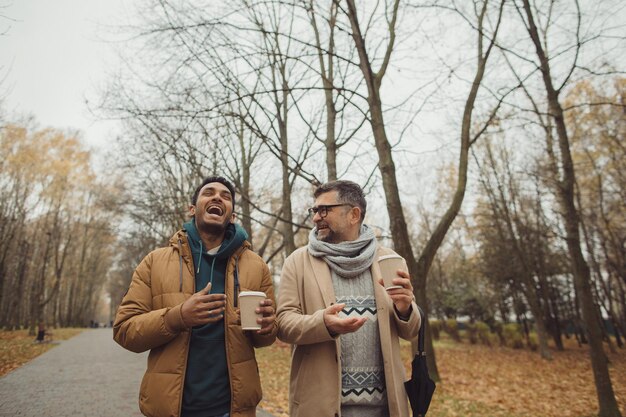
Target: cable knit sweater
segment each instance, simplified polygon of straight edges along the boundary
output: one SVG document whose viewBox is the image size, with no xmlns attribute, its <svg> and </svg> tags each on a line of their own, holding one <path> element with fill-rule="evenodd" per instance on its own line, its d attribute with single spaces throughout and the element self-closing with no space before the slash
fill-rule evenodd
<svg viewBox="0 0 626 417">
<path fill-rule="evenodd" d="M 340 335 L 341 349 L 341 374 L 342 378 L 341 397 L 341 409 L 342 417 L 379 417 L 388 416 L 384 371 L 373 286 L 370 268 L 374 258 L 376 245 L 375 236 L 371 229 L 364 225 L 358 240 L 333 244 L 319 241 L 313 231 L 309 238 L 309 253 L 322 259 L 330 266 L 333 286 L 337 302 L 346 305 L 339 316 L 348 317 L 367 318 L 366 322 L 357 332 Z"/>
</svg>

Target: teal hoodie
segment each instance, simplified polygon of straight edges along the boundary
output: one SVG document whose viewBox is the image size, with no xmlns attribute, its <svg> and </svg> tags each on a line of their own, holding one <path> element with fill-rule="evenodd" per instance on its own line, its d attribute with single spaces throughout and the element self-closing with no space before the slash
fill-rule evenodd
<svg viewBox="0 0 626 417">
<path fill-rule="evenodd" d="M 225 346 L 224 319 L 218 322 L 194 327 L 192 331 L 183 392 L 182 417 L 192 417 L 222 415 L 230 411 L 231 396 L 227 360 Z M 211 293 L 225 293 L 225 277 L 228 261 L 231 256 L 248 238 L 246 231 L 237 224 L 228 224 L 222 244 L 215 256 L 206 252 L 195 225 L 194 219 L 184 224 L 183 228 L 187 233 L 194 264 L 196 291 L 205 288 L 210 281 L 212 284 Z"/>
</svg>

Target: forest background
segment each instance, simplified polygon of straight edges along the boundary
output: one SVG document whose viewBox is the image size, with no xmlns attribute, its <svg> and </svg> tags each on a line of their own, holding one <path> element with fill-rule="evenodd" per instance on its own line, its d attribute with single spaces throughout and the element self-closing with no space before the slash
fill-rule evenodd
<svg viewBox="0 0 626 417">
<path fill-rule="evenodd" d="M 99 118 L 119 120 L 122 127 L 98 165 L 76 131 L 41 128 L 35 118 L 15 116 L 2 106 L 0 141 L 0 324 L 5 329 L 34 328 L 41 322 L 57 327 L 84 326 L 91 321 L 110 321 L 136 266 L 147 252 L 165 243 L 187 218 L 188 198 L 202 177 L 216 172 L 231 178 L 238 188 L 238 219 L 249 233 L 253 247 L 270 265 L 279 292 L 281 263 L 296 248 L 305 244 L 312 224 L 307 212 L 315 185 L 336 178 L 355 180 L 365 188 L 369 206 L 365 222 L 375 228 L 381 244 L 392 246 L 408 261 L 417 299 L 431 320 L 426 343 L 431 374 L 439 376 L 432 335 L 444 330 L 452 335 L 459 326 L 478 338 L 485 333 L 498 344 L 529 346 L 548 362 L 570 336 L 589 349 L 600 415 L 619 415 L 605 350 L 623 349 L 626 330 L 625 108 L 625 5 L 618 1 L 481 0 L 467 1 L 205 1 L 167 2 L 146 0 L 107 34 L 118 43 L 123 65 L 111 70 L 110 82 L 88 106 Z"/>
</svg>

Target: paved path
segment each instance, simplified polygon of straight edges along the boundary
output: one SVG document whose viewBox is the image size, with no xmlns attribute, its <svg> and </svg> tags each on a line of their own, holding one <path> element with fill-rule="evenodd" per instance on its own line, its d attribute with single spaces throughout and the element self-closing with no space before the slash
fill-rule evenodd
<svg viewBox="0 0 626 417">
<path fill-rule="evenodd" d="M 128 417 L 141 416 L 137 403 L 139 386 L 146 364 L 147 353 L 137 354 L 124 350 L 112 340 L 112 329 L 89 329 L 53 348 L 24 366 L 0 378 L 0 417 L 22 416 L 27 417 Z M 257 417 L 273 417 L 266 412 L 257 411 Z"/>
</svg>

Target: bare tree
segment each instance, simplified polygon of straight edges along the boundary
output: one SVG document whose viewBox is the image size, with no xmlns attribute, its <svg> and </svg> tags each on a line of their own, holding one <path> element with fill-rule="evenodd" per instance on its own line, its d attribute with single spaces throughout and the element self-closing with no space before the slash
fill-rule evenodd
<svg viewBox="0 0 626 417">
<path fill-rule="evenodd" d="M 338 179 L 338 164 L 337 160 L 339 150 L 355 137 L 367 120 L 366 116 L 353 102 L 355 97 L 360 97 L 358 90 L 363 79 L 355 79 L 354 75 L 359 71 L 358 66 L 354 61 L 355 48 L 353 44 L 344 45 L 339 41 L 338 12 L 338 4 L 333 0 L 323 3 L 318 1 L 307 0 L 302 3 L 307 13 L 314 36 L 314 49 L 317 55 L 319 64 L 319 73 L 324 95 L 324 110 L 326 115 L 325 126 L 325 137 L 320 137 L 314 128 L 313 133 L 318 140 L 323 143 L 326 153 L 327 181 Z M 347 113 L 360 114 L 360 118 L 352 127 L 348 120 Z M 339 46 L 344 46 L 344 50 L 339 50 Z M 327 10 L 326 14 L 319 10 Z"/>
<path fill-rule="evenodd" d="M 490 121 L 475 134 L 471 134 L 474 106 L 485 72 L 486 65 L 494 45 L 502 15 L 503 1 L 496 9 L 495 25 L 491 34 L 487 34 L 488 1 L 481 2 L 474 11 L 478 30 L 476 71 L 466 102 L 461 127 L 458 178 L 456 191 L 448 209 L 439 222 L 418 259 L 414 256 L 400 199 L 395 166 L 392 155 L 392 150 L 385 128 L 381 95 L 381 85 L 391 59 L 396 39 L 396 24 L 400 7 L 400 0 L 384 5 L 388 34 L 387 44 L 383 51 L 380 67 L 374 71 L 359 19 L 356 5 L 353 0 L 346 0 L 346 7 L 342 9 L 350 21 L 353 37 L 359 56 L 361 69 L 367 87 L 369 116 L 379 161 L 378 166 L 381 174 L 394 246 L 398 253 L 406 259 L 414 282 L 414 291 L 419 304 L 428 312 L 428 302 L 426 298 L 426 285 L 428 273 L 437 252 L 449 228 L 459 211 L 464 197 L 467 181 L 468 152 L 471 145 L 486 128 Z M 429 370 L 438 379 L 438 374 L 431 337 L 427 337 L 426 345 Z M 428 320 L 424 320 L 428 335 L 430 335 Z M 497 105 L 492 114 L 492 118 L 496 113 Z"/>
<path fill-rule="evenodd" d="M 624 158 L 626 151 L 619 138 L 624 136 L 623 109 L 623 101 L 625 80 L 622 76 L 603 83 L 593 83 L 587 80 L 579 82 L 565 97 L 564 106 L 567 110 L 565 116 L 571 137 L 572 157 L 578 167 L 576 178 L 576 202 L 581 214 L 581 229 L 599 300 L 602 304 L 616 332 L 616 339 L 618 346 L 623 346 L 621 336 L 626 335 L 626 321 L 620 318 L 620 312 L 626 308 L 620 300 L 618 281 L 626 282 L 626 249 L 622 243 L 626 238 L 626 232 L 624 219 L 626 195 L 624 191 L 626 184 Z"/>
<path fill-rule="evenodd" d="M 580 228 L 581 224 L 580 215 L 575 202 L 576 173 L 571 153 L 571 142 L 565 120 L 565 113 L 560 96 L 577 72 L 586 72 L 590 69 L 583 67 L 581 60 L 581 51 L 600 35 L 596 32 L 582 32 L 583 13 L 578 2 L 574 1 L 568 3 L 571 11 L 569 25 L 562 26 L 563 30 L 556 33 L 556 20 L 567 15 L 564 10 L 561 15 L 552 2 L 532 4 L 527 0 L 513 2 L 535 54 L 534 58 L 511 48 L 505 51 L 518 60 L 531 64 L 530 74 L 520 75 L 520 70 L 512 65 L 516 77 L 525 84 L 524 90 L 545 133 L 546 147 L 552 172 L 552 178 L 565 230 L 565 239 L 569 254 L 574 281 L 590 346 L 590 353 L 600 408 L 600 416 L 620 416 L 608 371 L 607 359 L 602 347 L 602 334 L 593 295 L 590 271 L 581 248 Z M 540 74 L 547 110 L 544 114 L 540 109 L 540 102 L 530 91 L 528 79 L 536 72 Z M 558 49 L 553 50 L 548 47 L 552 39 L 559 36 L 563 36 L 556 44 Z M 555 72 L 554 65 L 561 71 Z"/>
<path fill-rule="evenodd" d="M 544 359 L 552 360 L 552 355 L 548 347 L 548 334 L 545 323 L 546 311 L 549 305 L 547 298 L 547 284 L 541 275 L 545 270 L 540 265 L 546 263 L 544 253 L 537 254 L 535 250 L 547 239 L 532 231 L 533 225 L 527 220 L 524 212 L 534 208 L 529 206 L 528 202 L 523 201 L 524 197 L 520 195 L 520 180 L 514 177 L 512 170 L 513 163 L 506 149 L 500 149 L 496 157 L 489 143 L 484 145 L 485 156 L 481 158 L 486 164 L 481 170 L 481 183 L 488 198 L 492 213 L 494 224 L 503 245 L 511 246 L 508 250 L 516 259 L 519 266 L 519 276 L 522 288 L 535 322 L 539 345 L 539 352 Z M 542 305 L 537 288 L 541 288 L 546 302 Z M 542 213 L 535 213 L 535 217 L 540 218 Z M 477 165 L 482 165 L 477 157 Z"/>
<path fill-rule="evenodd" d="M 289 253 L 295 249 L 294 235 L 301 226 L 295 218 L 292 203 L 292 186 L 298 179 L 310 182 L 318 181 L 305 167 L 306 159 L 314 152 L 312 126 L 306 119 L 307 109 L 301 102 L 310 88 L 304 69 L 310 68 L 310 62 L 303 62 L 302 53 L 303 43 L 296 40 L 296 14 L 302 8 L 279 2 L 253 3 L 242 0 L 230 3 L 214 19 L 211 14 L 193 13 L 185 6 L 163 3 L 153 4 L 156 14 L 141 35 L 145 43 L 159 48 L 161 52 L 150 59 L 162 63 L 153 78 L 141 80 L 150 93 L 143 96 L 127 84 L 113 88 L 105 107 L 117 117 L 126 117 L 138 133 L 133 142 L 140 141 L 141 152 L 135 153 L 129 142 L 123 144 L 131 157 L 127 165 L 131 166 L 148 155 L 154 155 L 156 172 L 139 176 L 150 176 L 152 182 L 172 180 L 172 201 L 180 201 L 182 183 L 198 176 L 199 172 L 229 171 L 243 197 L 242 220 L 252 233 L 255 226 L 265 226 L 264 216 L 276 216 L 278 221 L 277 227 L 269 230 L 281 232 L 284 252 Z M 282 207 L 277 212 L 252 203 L 252 196 L 266 185 L 274 188 L 278 172 Z M 276 157 L 257 161 L 260 154 Z M 166 213 L 174 224 L 177 216 Z M 155 194 L 145 201 L 155 201 Z"/>
</svg>

